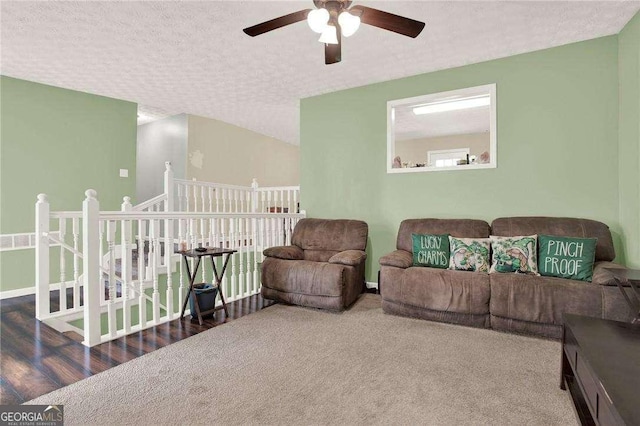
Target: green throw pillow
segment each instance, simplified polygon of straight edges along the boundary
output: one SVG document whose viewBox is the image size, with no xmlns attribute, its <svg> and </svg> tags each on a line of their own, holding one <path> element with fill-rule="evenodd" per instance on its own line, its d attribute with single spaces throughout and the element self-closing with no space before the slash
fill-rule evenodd
<svg viewBox="0 0 640 426">
<path fill-rule="evenodd" d="M 580 238 L 539 235 L 539 261 L 538 268 L 541 275 L 580 280 L 591 282 L 592 280 L 594 262 L 597 238 Z"/>
<path fill-rule="evenodd" d="M 492 253 L 492 262 L 490 272 L 514 273 L 525 273 L 539 275 L 537 263 L 537 249 L 536 247 L 537 235 L 529 236 L 516 236 L 512 237 L 490 236 Z"/>
<path fill-rule="evenodd" d="M 483 272 L 488 272 L 489 268 L 489 256 L 490 242 L 489 238 L 477 238 L 479 239 L 449 237 L 451 254 L 450 259 L 449 269 L 454 270 L 474 271 Z"/>
<path fill-rule="evenodd" d="M 449 264 L 449 257 L 450 253 L 449 242 L 449 234 L 437 235 L 428 235 L 412 234 L 413 248 L 413 266 L 424 266 L 438 268 L 447 268 Z"/>
</svg>

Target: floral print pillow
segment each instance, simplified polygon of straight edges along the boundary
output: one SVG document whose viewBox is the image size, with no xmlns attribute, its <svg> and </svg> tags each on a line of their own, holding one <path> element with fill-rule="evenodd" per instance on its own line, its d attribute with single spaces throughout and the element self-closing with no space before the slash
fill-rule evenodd
<svg viewBox="0 0 640 426">
<path fill-rule="evenodd" d="M 512 237 L 490 236 L 492 253 L 492 262 L 490 272 L 513 273 L 524 273 L 528 274 L 539 275 L 537 263 L 537 235 L 529 236 L 516 236 Z"/>
<path fill-rule="evenodd" d="M 449 269 L 452 270 L 487 272 L 489 271 L 489 262 L 490 238 L 457 238 L 449 236 L 451 254 L 450 255 Z"/>
</svg>

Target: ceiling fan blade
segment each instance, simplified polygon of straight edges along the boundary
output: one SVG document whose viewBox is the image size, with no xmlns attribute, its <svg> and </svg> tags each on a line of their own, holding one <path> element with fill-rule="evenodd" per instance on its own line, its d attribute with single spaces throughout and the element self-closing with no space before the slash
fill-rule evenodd
<svg viewBox="0 0 640 426">
<path fill-rule="evenodd" d="M 425 26 L 425 23 L 376 9 L 364 6 L 356 5 L 349 10 L 352 11 L 361 11 L 362 13 L 360 17 L 362 23 L 370 25 L 407 36 L 414 38 L 418 36 Z"/>
<path fill-rule="evenodd" d="M 327 65 L 337 63 L 341 61 L 341 30 L 340 26 L 336 22 L 336 32 L 338 44 L 331 44 L 325 43 L 325 64 Z"/>
<path fill-rule="evenodd" d="M 311 9 L 306 9 L 286 15 L 243 29 L 243 31 L 248 35 L 253 37 L 279 28 L 305 20 Z"/>
</svg>

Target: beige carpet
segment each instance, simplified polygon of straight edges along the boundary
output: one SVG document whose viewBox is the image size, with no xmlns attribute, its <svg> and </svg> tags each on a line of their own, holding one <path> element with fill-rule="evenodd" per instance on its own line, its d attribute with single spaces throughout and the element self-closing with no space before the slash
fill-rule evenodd
<svg viewBox="0 0 640 426">
<path fill-rule="evenodd" d="M 568 396 L 558 388 L 561 344 L 550 341 L 387 315 L 381 311 L 379 295 L 365 294 L 350 311 L 339 314 L 291 306 L 276 305 L 181 341 L 29 402 L 33 404 L 64 404 L 66 425 L 231 424 L 456 424 L 531 425 L 576 424 Z"/>
</svg>

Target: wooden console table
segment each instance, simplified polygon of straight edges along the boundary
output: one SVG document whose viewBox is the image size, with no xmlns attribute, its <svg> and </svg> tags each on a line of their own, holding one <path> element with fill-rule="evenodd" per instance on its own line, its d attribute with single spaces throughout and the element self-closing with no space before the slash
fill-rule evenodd
<svg viewBox="0 0 640 426">
<path fill-rule="evenodd" d="M 190 285 L 182 307 L 180 319 L 183 318 L 189 298 L 193 296 L 195 299 L 196 314 L 201 326 L 203 323 L 202 316 L 212 313 L 216 310 L 215 308 L 209 311 L 201 312 L 194 288 L 195 282 L 202 257 L 210 257 L 215 279 L 214 286 L 218 288 L 218 292 L 220 296 L 223 308 L 225 312 L 225 316 L 228 317 L 228 311 L 224 297 L 222 288 L 220 284 L 224 275 L 229 259 L 232 254 L 238 252 L 236 250 L 217 248 L 207 248 L 206 251 L 198 251 L 194 249 L 186 251 L 177 252 L 182 255 L 186 266 L 187 273 L 190 279 Z M 214 257 L 220 257 L 226 255 L 223 262 L 223 267 L 219 275 L 214 261 Z M 193 272 L 190 269 L 188 258 L 195 258 L 196 262 Z M 191 312 L 192 317 L 195 315 Z"/>
<path fill-rule="evenodd" d="M 582 425 L 640 425 L 640 325 L 569 314 L 564 314 L 564 323 L 561 376 L 560 388 L 567 390 L 571 396 L 577 416 Z"/>
</svg>

